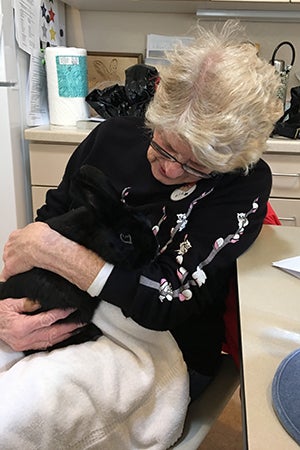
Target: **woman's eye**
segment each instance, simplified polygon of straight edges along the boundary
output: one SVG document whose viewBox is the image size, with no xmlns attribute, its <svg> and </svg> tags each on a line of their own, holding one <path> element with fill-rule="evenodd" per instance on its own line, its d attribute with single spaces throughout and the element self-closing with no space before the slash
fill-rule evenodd
<svg viewBox="0 0 300 450">
<path fill-rule="evenodd" d="M 123 243 L 127 244 L 132 245 L 132 238 L 130 234 L 121 233 L 120 235 L 120 239 Z"/>
</svg>

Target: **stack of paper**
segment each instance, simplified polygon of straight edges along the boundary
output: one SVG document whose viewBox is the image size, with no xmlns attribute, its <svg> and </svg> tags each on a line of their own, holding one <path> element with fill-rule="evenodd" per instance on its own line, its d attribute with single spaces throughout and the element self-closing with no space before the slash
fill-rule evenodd
<svg viewBox="0 0 300 450">
<path fill-rule="evenodd" d="M 285 271 L 298 278 L 300 278 L 300 256 L 296 256 L 298 257 L 294 257 L 277 261 L 272 263 L 272 265 L 281 269 Z"/>
</svg>

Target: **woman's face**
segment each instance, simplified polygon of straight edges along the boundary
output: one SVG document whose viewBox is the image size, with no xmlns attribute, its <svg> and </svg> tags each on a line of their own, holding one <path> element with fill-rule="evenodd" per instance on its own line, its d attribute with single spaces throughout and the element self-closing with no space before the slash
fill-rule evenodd
<svg viewBox="0 0 300 450">
<path fill-rule="evenodd" d="M 201 165 L 196 159 L 187 143 L 183 142 L 178 136 L 172 133 L 165 133 L 163 134 L 155 131 L 153 135 L 153 139 L 148 149 L 147 154 L 148 161 L 151 165 L 152 174 L 157 180 L 166 185 L 190 183 L 194 183 L 210 174 L 210 170 Z M 200 172 L 199 174 L 193 174 L 188 172 L 189 169 L 193 169 Z M 181 165 L 188 166 L 186 169 Z M 163 155 L 164 151 L 168 154 Z"/>
</svg>

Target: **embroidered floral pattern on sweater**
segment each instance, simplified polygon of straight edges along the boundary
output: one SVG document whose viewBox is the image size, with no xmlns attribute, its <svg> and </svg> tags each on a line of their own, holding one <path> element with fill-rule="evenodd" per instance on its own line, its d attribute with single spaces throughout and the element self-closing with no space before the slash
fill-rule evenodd
<svg viewBox="0 0 300 450">
<path fill-rule="evenodd" d="M 165 221 L 167 217 L 166 212 L 166 210 L 165 205 L 163 208 L 162 215 L 160 219 L 157 224 L 152 227 L 152 230 L 155 236 L 157 235 L 160 229 L 161 224 Z"/>
<path fill-rule="evenodd" d="M 178 231 L 182 231 L 186 226 L 188 222 L 186 214 L 182 213 L 184 214 L 177 214 L 177 223 L 179 226 Z"/>
<path fill-rule="evenodd" d="M 121 193 L 121 201 L 122 203 L 126 203 L 126 198 L 128 195 L 130 191 L 131 187 L 126 187 L 126 189 L 125 187 Z"/>
<path fill-rule="evenodd" d="M 192 246 L 188 239 L 187 240 L 187 235 L 185 235 L 183 242 L 180 243 L 179 248 L 176 252 L 177 252 L 177 255 L 176 260 L 178 264 L 182 264 L 183 260 L 183 255 L 188 252 L 188 251 Z"/>
<path fill-rule="evenodd" d="M 240 239 L 249 223 L 248 217 L 257 211 L 258 207 L 258 197 L 253 202 L 250 210 L 246 213 L 242 212 L 237 213 L 237 229 L 232 233 L 228 234 L 225 238 L 219 237 L 215 240 L 212 249 L 206 258 L 198 264 L 191 277 L 189 273 L 183 265 L 184 257 L 192 247 L 191 243 L 188 239 L 187 233 L 183 240 L 179 245 L 179 249 L 176 250 L 176 261 L 179 266 L 177 270 L 177 277 L 181 286 L 177 289 L 173 289 L 171 284 L 165 277 L 158 283 L 144 276 L 140 277 L 140 283 L 151 288 L 158 289 L 160 302 L 169 301 L 177 298 L 181 301 L 191 300 L 192 296 L 192 292 L 191 287 L 196 285 L 200 287 L 206 282 L 207 276 L 203 268 L 212 262 L 216 255 L 228 245 L 237 243 Z M 192 201 L 186 214 L 182 214 L 175 227 L 171 231 L 171 238 L 164 247 L 164 251 L 172 240 L 175 235 L 185 221 L 184 229 L 187 223 L 188 218 L 194 206 L 203 195 Z"/>
<path fill-rule="evenodd" d="M 159 290 L 159 299 L 162 301 L 166 300 L 168 301 L 172 301 L 173 299 L 173 290 L 170 283 L 165 279 L 161 279 Z"/>
<path fill-rule="evenodd" d="M 205 260 L 200 263 L 197 267 L 197 271 L 210 263 L 215 257 L 223 248 L 229 244 L 233 244 L 239 241 L 240 238 L 244 232 L 245 227 L 249 224 L 248 215 L 255 213 L 258 208 L 258 197 L 252 202 L 252 208 L 246 213 L 237 213 L 238 228 L 234 233 L 230 234 L 225 238 L 219 237 L 214 243 L 212 250 Z"/>
<path fill-rule="evenodd" d="M 167 248 L 173 241 L 174 237 L 178 231 L 180 231 L 184 229 L 188 223 L 188 219 L 193 209 L 196 205 L 198 201 L 204 198 L 208 195 L 213 192 L 214 188 L 209 189 L 211 190 L 203 192 L 200 196 L 199 196 L 191 202 L 186 213 L 183 213 L 177 214 L 177 222 L 175 226 L 176 227 L 171 228 L 170 233 L 170 238 L 165 245 L 161 248 L 160 253 L 161 253 L 165 252 Z"/>
</svg>

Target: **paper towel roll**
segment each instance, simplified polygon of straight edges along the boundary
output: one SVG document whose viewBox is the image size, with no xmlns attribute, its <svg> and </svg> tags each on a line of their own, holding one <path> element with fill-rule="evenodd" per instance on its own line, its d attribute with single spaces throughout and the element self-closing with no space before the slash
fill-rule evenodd
<svg viewBox="0 0 300 450">
<path fill-rule="evenodd" d="M 75 126 L 77 121 L 88 118 L 88 106 L 85 100 L 88 91 L 87 68 L 87 54 L 86 49 L 70 47 L 47 47 L 45 50 L 45 58 L 47 79 L 48 93 L 49 113 L 50 123 L 54 125 L 71 126 Z"/>
</svg>

